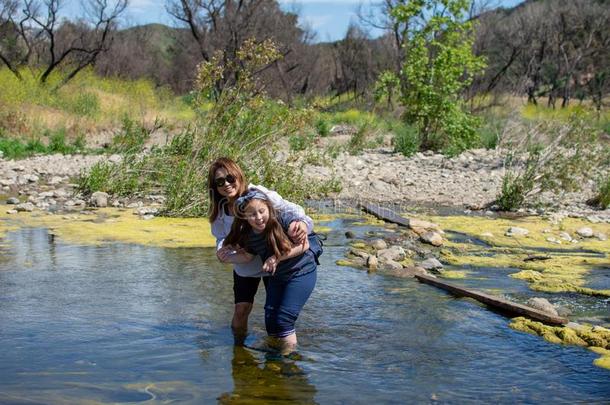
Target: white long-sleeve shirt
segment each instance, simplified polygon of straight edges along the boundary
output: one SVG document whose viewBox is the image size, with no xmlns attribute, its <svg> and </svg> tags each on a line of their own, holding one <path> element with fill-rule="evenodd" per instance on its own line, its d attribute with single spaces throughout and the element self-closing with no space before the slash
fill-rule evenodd
<svg viewBox="0 0 610 405">
<path fill-rule="evenodd" d="M 259 185 L 254 185 L 250 184 L 247 188 L 255 188 L 266 194 L 274 209 L 289 215 L 293 215 L 295 220 L 303 221 L 307 225 L 308 233 L 313 232 L 313 222 L 311 218 L 305 214 L 304 209 L 300 206 L 284 199 L 276 192 Z M 223 242 L 230 232 L 234 220 L 234 216 L 225 214 L 224 209 L 220 209 L 217 217 L 211 225 L 211 230 L 213 235 L 216 239 L 216 250 L 222 248 Z M 254 277 L 267 276 L 270 274 L 262 271 L 262 262 L 259 256 L 255 256 L 253 260 L 247 263 L 241 264 L 234 264 L 234 269 L 237 274 L 243 277 Z"/>
</svg>

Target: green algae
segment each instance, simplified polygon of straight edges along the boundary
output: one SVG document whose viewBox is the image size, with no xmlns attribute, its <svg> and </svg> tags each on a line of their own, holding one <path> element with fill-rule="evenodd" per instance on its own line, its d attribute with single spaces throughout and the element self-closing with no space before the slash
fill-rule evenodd
<svg viewBox="0 0 610 405">
<path fill-rule="evenodd" d="M 157 217 L 146 220 L 141 219 L 130 210 L 107 208 L 103 208 L 87 214 L 78 213 L 72 214 L 56 215 L 41 211 L 27 212 L 12 215 L 0 214 L 0 223 L 6 222 L 14 229 L 21 227 L 39 227 L 46 228 L 59 239 L 68 243 L 83 245 L 100 245 L 113 242 L 132 243 L 142 245 L 173 248 L 184 247 L 215 247 L 215 240 L 211 233 L 210 225 L 207 219 L 201 218 L 173 218 Z"/>
<path fill-rule="evenodd" d="M 557 344 L 576 345 L 586 347 L 603 356 L 593 362 L 595 365 L 601 367 L 610 369 L 610 330 L 597 326 L 580 325 L 577 329 L 567 326 L 551 326 L 522 317 L 517 317 L 512 320 L 509 326 L 513 329 L 524 332 L 537 335 L 552 343 Z"/>
<path fill-rule="evenodd" d="M 581 219 L 567 218 L 555 224 L 541 218 L 527 217 L 514 220 L 458 216 L 460 217 L 427 217 L 426 219 L 440 224 L 444 229 L 468 235 L 487 244 L 488 246 L 472 243 L 464 243 L 448 240 L 440 254 L 444 262 L 461 267 L 476 267 L 481 268 L 490 267 L 517 270 L 512 272 L 511 277 L 528 281 L 531 290 L 549 292 L 574 292 L 582 294 L 598 296 L 610 296 L 610 290 L 599 290 L 586 287 L 587 276 L 590 272 L 607 266 L 609 262 L 610 243 L 593 238 L 581 238 L 577 244 L 558 245 L 545 240 L 550 234 L 559 237 L 559 232 L 567 232 L 574 236 L 578 228 L 585 226 L 592 228 L 594 232 L 607 234 L 610 228 L 607 224 L 592 224 Z M 505 232 L 512 226 L 518 226 L 529 230 L 529 234 L 517 237 L 505 236 Z M 549 260 L 524 260 L 534 255 L 540 255 L 542 250 Z"/>
<path fill-rule="evenodd" d="M 470 272 L 466 271 L 450 270 L 440 270 L 439 273 L 441 277 L 451 279 L 463 279 L 467 277 Z"/>
</svg>

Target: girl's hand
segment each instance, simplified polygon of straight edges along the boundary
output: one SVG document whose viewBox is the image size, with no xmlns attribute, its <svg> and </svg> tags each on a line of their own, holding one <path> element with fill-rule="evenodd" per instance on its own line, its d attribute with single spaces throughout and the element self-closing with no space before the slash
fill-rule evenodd
<svg viewBox="0 0 610 405">
<path fill-rule="evenodd" d="M 224 263 L 228 263 L 231 257 L 237 254 L 243 253 L 243 249 L 238 246 L 227 245 L 229 246 L 224 246 L 220 249 L 217 252 L 217 257 L 220 261 Z"/>
<path fill-rule="evenodd" d="M 294 244 L 300 245 L 304 243 L 307 238 L 307 225 L 302 221 L 294 221 L 289 224 L 288 235 L 291 239 Z"/>
<path fill-rule="evenodd" d="M 275 256 L 271 256 L 263 263 L 262 270 L 269 273 L 273 275 L 275 272 L 278 262 L 277 258 Z"/>
</svg>

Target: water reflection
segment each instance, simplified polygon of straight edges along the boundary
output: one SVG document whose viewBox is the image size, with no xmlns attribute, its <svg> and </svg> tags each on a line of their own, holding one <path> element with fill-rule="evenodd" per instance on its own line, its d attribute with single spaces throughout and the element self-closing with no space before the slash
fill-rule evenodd
<svg viewBox="0 0 610 405">
<path fill-rule="evenodd" d="M 232 392 L 221 394 L 217 401 L 221 404 L 266 404 L 270 403 L 281 404 L 315 404 L 314 396 L 318 390 L 310 383 L 304 371 L 298 366 L 294 360 L 270 353 L 261 354 L 241 346 L 235 346 L 233 350 L 232 373 L 234 388 Z"/>
</svg>

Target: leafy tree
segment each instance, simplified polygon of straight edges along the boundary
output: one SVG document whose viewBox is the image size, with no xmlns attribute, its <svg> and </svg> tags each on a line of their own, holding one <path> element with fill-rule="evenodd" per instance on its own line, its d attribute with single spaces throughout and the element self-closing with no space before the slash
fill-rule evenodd
<svg viewBox="0 0 610 405">
<path fill-rule="evenodd" d="M 404 35 L 402 45 L 405 56 L 400 75 L 402 96 L 401 103 L 405 106 L 404 118 L 407 123 L 415 126 L 420 132 L 422 148 L 444 151 L 451 154 L 456 153 L 473 146 L 477 139 L 475 132 L 478 120 L 466 111 L 461 95 L 463 90 L 471 84 L 473 77 L 484 69 L 485 63 L 482 57 L 475 56 L 473 52 L 474 33 L 472 21 L 466 20 L 470 2 L 466 0 L 415 0 L 404 4 L 400 4 L 391 10 L 391 16 L 406 27 L 408 34 Z"/>
</svg>

